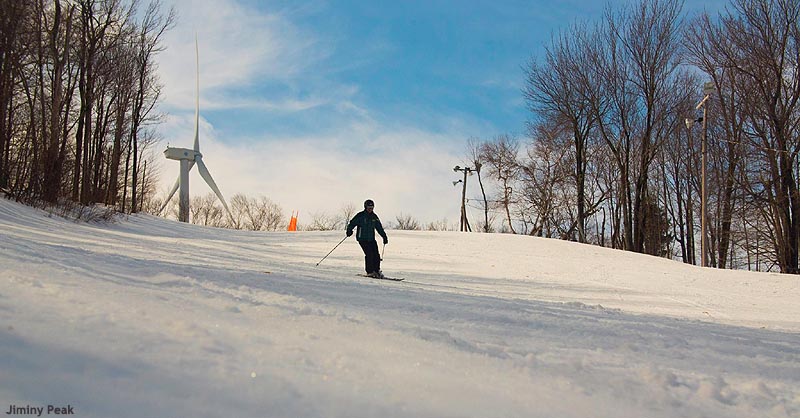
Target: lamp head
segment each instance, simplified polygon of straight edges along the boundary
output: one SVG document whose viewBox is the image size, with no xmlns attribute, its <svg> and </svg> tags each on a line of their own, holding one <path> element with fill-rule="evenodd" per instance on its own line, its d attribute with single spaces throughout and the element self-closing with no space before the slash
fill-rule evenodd
<svg viewBox="0 0 800 418">
<path fill-rule="evenodd" d="M 692 128 L 696 122 L 697 123 L 703 122 L 703 117 L 701 116 L 700 118 L 694 119 L 687 118 L 685 119 L 685 123 L 688 129 L 692 129 Z"/>
<path fill-rule="evenodd" d="M 704 95 L 709 95 L 713 94 L 716 90 L 716 88 L 714 82 L 706 82 L 703 89 Z"/>
</svg>

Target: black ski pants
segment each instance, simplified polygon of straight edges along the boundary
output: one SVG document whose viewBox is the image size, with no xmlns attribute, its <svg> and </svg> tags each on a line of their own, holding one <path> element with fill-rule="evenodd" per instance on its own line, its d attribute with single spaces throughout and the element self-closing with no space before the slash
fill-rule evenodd
<svg viewBox="0 0 800 418">
<path fill-rule="evenodd" d="M 369 241 L 358 241 L 365 255 L 365 269 L 367 274 L 368 274 L 380 271 L 380 257 L 378 249 L 377 241 L 373 240 Z"/>
</svg>

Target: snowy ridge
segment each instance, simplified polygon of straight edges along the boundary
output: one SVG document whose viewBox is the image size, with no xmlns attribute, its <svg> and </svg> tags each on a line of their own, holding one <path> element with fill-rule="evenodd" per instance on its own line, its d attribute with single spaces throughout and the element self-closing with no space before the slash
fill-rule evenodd
<svg viewBox="0 0 800 418">
<path fill-rule="evenodd" d="M 357 244 L 348 240 L 317 268 L 313 265 L 341 239 L 343 233 L 261 233 L 203 228 L 139 214 L 109 225 L 74 223 L 0 198 L 0 403 L 9 406 L 72 405 L 78 417 L 443 417 L 800 417 L 800 279 L 793 276 L 702 269 L 662 259 L 561 241 L 504 235 L 390 231 L 383 269 L 408 280 L 401 283 L 357 278 L 364 259 Z"/>
</svg>

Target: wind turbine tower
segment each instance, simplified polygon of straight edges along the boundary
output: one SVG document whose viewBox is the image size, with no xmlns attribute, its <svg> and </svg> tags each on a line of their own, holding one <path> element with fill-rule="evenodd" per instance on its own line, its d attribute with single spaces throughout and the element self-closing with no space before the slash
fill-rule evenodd
<svg viewBox="0 0 800 418">
<path fill-rule="evenodd" d="M 228 215 L 232 220 L 233 217 L 223 196 L 213 179 L 207 168 L 203 162 L 199 147 L 199 50 L 196 38 L 196 97 L 194 143 L 193 149 L 183 148 L 168 147 L 164 152 L 166 158 L 180 161 L 180 173 L 167 198 L 164 202 L 159 212 L 162 212 L 177 190 L 180 189 L 179 198 L 179 215 L 178 220 L 182 222 L 189 222 L 189 172 L 196 163 L 200 175 L 220 200 Z"/>
</svg>

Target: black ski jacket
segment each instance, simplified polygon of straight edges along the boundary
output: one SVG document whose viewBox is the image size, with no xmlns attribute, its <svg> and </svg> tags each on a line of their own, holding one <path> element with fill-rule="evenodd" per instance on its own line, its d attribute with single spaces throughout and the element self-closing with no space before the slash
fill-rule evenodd
<svg viewBox="0 0 800 418">
<path fill-rule="evenodd" d="M 359 241 L 375 241 L 375 231 L 377 230 L 378 234 L 386 240 L 388 239 L 386 234 L 378 217 L 374 212 L 370 213 L 365 210 L 355 215 L 348 225 L 347 230 L 348 235 L 352 234 L 353 228 L 356 228 L 356 239 Z"/>
</svg>

